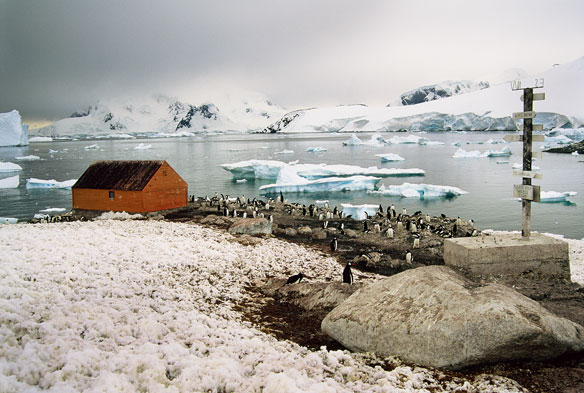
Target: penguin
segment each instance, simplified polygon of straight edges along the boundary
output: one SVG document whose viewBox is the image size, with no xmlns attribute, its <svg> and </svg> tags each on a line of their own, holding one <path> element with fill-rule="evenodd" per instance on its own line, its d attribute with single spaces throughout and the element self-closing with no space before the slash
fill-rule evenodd
<svg viewBox="0 0 584 393">
<path fill-rule="evenodd" d="M 411 226 L 410 228 L 412 232 L 417 232 L 417 227 L 415 222 L 413 222 L 412 221 Z"/>
<path fill-rule="evenodd" d="M 453 226 L 452 233 L 454 238 L 455 237 L 456 237 L 458 231 L 458 227 L 456 223 Z"/>
<path fill-rule="evenodd" d="M 403 228 L 403 224 L 402 221 L 398 221 L 397 224 L 397 229 L 401 229 Z"/>
<path fill-rule="evenodd" d="M 390 228 L 389 226 L 385 232 L 387 237 L 389 238 L 393 238 L 394 236 L 394 232 L 392 227 L 390 225 Z"/>
<path fill-rule="evenodd" d="M 307 215 L 307 210 L 305 206 L 303 206 L 302 211 L 302 215 L 305 216 Z"/>
<path fill-rule="evenodd" d="M 379 212 L 382 213 L 383 213 L 384 210 L 381 204 L 379 206 Z"/>
<path fill-rule="evenodd" d="M 440 213 L 440 217 L 444 220 L 448 217 L 446 215 L 442 213 L 441 215 Z"/>
<path fill-rule="evenodd" d="M 410 230 L 411 226 L 411 222 L 408 220 L 406 220 L 405 228 L 408 232 Z"/>
<path fill-rule="evenodd" d="M 247 218 L 247 212 L 244 211 L 242 214 L 242 218 L 245 218 L 243 219 Z"/>
<path fill-rule="evenodd" d="M 374 233 L 380 233 L 381 231 L 380 226 L 379 224 L 375 224 L 374 227 Z"/>
<path fill-rule="evenodd" d="M 333 216 L 337 216 L 338 214 L 338 208 L 335 206 L 333 210 Z"/>
<path fill-rule="evenodd" d="M 302 272 L 298 273 L 298 274 L 290 276 L 287 280 L 285 285 L 301 282 L 303 278 L 303 274 Z"/>
<path fill-rule="evenodd" d="M 331 251 L 337 251 L 338 247 L 338 242 L 336 237 L 333 237 L 332 242 L 331 240 L 330 247 Z"/>
<path fill-rule="evenodd" d="M 363 232 L 367 232 L 369 231 L 368 226 L 368 222 L 366 221 L 364 221 Z"/>
<path fill-rule="evenodd" d="M 407 209 L 405 208 L 403 208 L 402 213 L 402 215 L 407 215 Z"/>
<path fill-rule="evenodd" d="M 340 222 L 338 226 L 339 231 L 340 230 L 343 230 L 344 228 L 344 223 L 342 222 Z"/>
<path fill-rule="evenodd" d="M 343 283 L 345 283 L 352 284 L 354 280 L 353 275 L 351 269 L 351 262 L 348 262 L 343 271 Z"/>
<path fill-rule="evenodd" d="M 268 221 L 271 223 L 273 223 L 273 215 L 270 214 L 268 217 Z"/>
<path fill-rule="evenodd" d="M 229 214 L 229 209 L 226 207 L 225 206 L 223 213 L 224 211 L 224 216 L 228 216 Z"/>
<path fill-rule="evenodd" d="M 280 196 L 279 194 L 280 198 L 280 201 L 283 202 L 284 202 L 284 196 L 281 190 L 280 192 Z"/>
<path fill-rule="evenodd" d="M 328 226 L 329 221 L 327 220 L 326 219 L 323 223 L 323 229 L 326 229 Z"/>
<path fill-rule="evenodd" d="M 233 216 L 234 218 L 237 217 L 237 211 L 234 207 L 233 212 Z"/>
<path fill-rule="evenodd" d="M 461 225 L 461 221 L 460 217 L 457 217 L 456 222 L 456 224 L 460 226 Z"/>
<path fill-rule="evenodd" d="M 393 218 L 397 218 L 396 217 L 397 214 L 395 208 L 394 210 L 393 208 L 392 213 Z"/>
<path fill-rule="evenodd" d="M 419 248 L 420 246 L 420 239 L 418 238 L 414 238 L 413 248 Z"/>
<path fill-rule="evenodd" d="M 410 250 L 406 250 L 405 258 L 406 262 L 406 263 L 411 264 L 413 261 L 413 256 Z"/>
<path fill-rule="evenodd" d="M 473 228 L 474 226 L 474 222 L 471 218 L 469 221 L 469 223 L 468 221 L 470 227 Z"/>
</svg>

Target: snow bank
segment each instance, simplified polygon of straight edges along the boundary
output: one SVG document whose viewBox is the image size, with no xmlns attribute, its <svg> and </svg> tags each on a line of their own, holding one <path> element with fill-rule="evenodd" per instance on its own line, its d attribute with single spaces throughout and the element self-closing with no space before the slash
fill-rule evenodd
<svg viewBox="0 0 584 393">
<path fill-rule="evenodd" d="M 402 161 L 406 159 L 397 154 L 391 153 L 387 153 L 385 154 L 375 154 L 375 156 L 380 157 L 382 162 L 387 162 Z"/>
<path fill-rule="evenodd" d="M 20 165 L 9 162 L 0 162 L 0 172 L 8 172 L 21 171 L 22 169 L 22 167 Z"/>
<path fill-rule="evenodd" d="M 354 220 L 363 220 L 367 218 L 367 216 L 375 216 L 379 208 L 379 205 L 365 204 L 359 205 L 345 204 L 341 204 L 342 208 L 343 208 L 343 212 L 347 217 L 351 216 Z"/>
<path fill-rule="evenodd" d="M 459 188 L 450 186 L 423 184 L 418 184 L 404 183 L 401 185 L 391 185 L 386 188 L 385 185 L 380 186 L 378 190 L 368 191 L 368 193 L 389 196 L 396 196 L 410 198 L 417 198 L 421 199 L 428 198 L 450 198 L 469 193 Z"/>
<path fill-rule="evenodd" d="M 545 191 L 541 191 L 540 196 L 540 203 L 545 203 L 566 202 L 568 197 L 577 195 L 577 192 L 571 191 L 567 192 Z"/>
<path fill-rule="evenodd" d="M 19 185 L 19 175 L 15 175 L 17 176 L 7 177 L 9 178 L 0 179 L 0 189 L 8 189 L 17 188 Z"/>
<path fill-rule="evenodd" d="M 0 113 L 0 147 L 7 146 L 24 146 L 28 145 L 28 126 L 22 123 L 21 116 L 17 110 L 5 113 Z"/>
<path fill-rule="evenodd" d="M 38 179 L 34 178 L 27 179 L 26 188 L 29 189 L 42 189 L 65 188 L 70 188 L 76 183 L 77 179 L 73 179 L 60 182 L 53 179 L 49 180 Z"/>
</svg>

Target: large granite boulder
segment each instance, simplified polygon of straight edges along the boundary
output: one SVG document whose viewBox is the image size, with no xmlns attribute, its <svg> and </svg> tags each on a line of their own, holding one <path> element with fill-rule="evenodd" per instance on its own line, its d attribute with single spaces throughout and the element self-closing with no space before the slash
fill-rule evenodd
<svg viewBox="0 0 584 393">
<path fill-rule="evenodd" d="M 532 300 L 507 287 L 497 284 L 478 286 L 446 266 L 429 266 L 406 271 L 379 281 L 358 291 L 330 312 L 321 323 L 323 331 L 349 349 L 355 351 L 370 351 L 382 356 L 396 356 L 406 361 L 426 366 L 451 369 L 459 369 L 470 365 L 520 359 L 541 359 L 552 358 L 568 352 L 584 351 L 584 328 L 576 323 L 554 315 Z"/>
<path fill-rule="evenodd" d="M 272 234 L 272 225 L 267 219 L 263 218 L 247 218 L 245 219 L 238 219 L 229 227 L 228 232 L 232 234 L 259 235 L 267 235 Z"/>
</svg>

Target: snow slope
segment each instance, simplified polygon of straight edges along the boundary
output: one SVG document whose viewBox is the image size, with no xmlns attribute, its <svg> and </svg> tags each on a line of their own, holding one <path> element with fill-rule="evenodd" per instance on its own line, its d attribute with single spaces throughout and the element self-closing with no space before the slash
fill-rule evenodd
<svg viewBox="0 0 584 393">
<path fill-rule="evenodd" d="M 500 377 L 481 375 L 468 380 L 417 367 L 400 365 L 391 371 L 366 366 L 367 355 L 323 349 L 312 351 L 288 341 L 280 341 L 245 322 L 235 306 L 250 298 L 244 287 L 266 281 L 268 276 L 286 277 L 299 271 L 323 281 L 340 280 L 342 268 L 335 259 L 297 245 L 273 239 L 263 239 L 256 245 L 242 245 L 229 234 L 191 224 L 154 221 L 101 221 L 52 224 L 21 224 L 0 226 L 0 372 L 0 392 L 187 392 L 198 391 L 221 392 L 446 392 L 459 391 L 486 392 L 522 392 L 515 383 Z M 361 280 L 376 280 L 371 276 L 363 276 Z"/>
<path fill-rule="evenodd" d="M 460 81 L 445 81 L 437 84 L 419 87 L 419 88 L 401 94 L 399 104 L 404 105 L 412 105 L 444 98 L 468 93 L 490 87 L 488 82 L 475 82 L 467 80 L 462 80 Z"/>
<path fill-rule="evenodd" d="M 412 130 L 430 131 L 447 130 L 517 130 L 520 122 L 515 122 L 511 117 L 513 112 L 522 112 L 521 91 L 512 91 L 509 83 L 504 83 L 484 89 L 415 105 L 384 107 L 369 107 L 361 105 L 320 108 L 293 112 L 285 116 L 288 121 L 276 123 L 265 129 L 265 132 L 344 132 Z M 584 123 L 584 108 L 581 104 L 584 100 L 584 56 L 572 62 L 554 67 L 540 75 L 522 79 L 522 85 L 526 87 L 535 85 L 535 79 L 544 79 L 544 89 L 536 89 L 535 92 L 546 92 L 546 100 L 534 102 L 534 110 L 539 113 L 534 122 L 543 124 L 546 131 L 556 127 L 580 128 Z"/>
<path fill-rule="evenodd" d="M 231 99 L 226 99 L 223 107 L 213 103 L 203 103 L 196 105 L 189 104 L 178 99 L 160 95 L 139 99 L 119 99 L 100 102 L 83 113 L 74 113 L 72 117 L 60 120 L 50 125 L 31 132 L 38 136 L 103 135 L 110 135 L 114 136 L 122 134 L 150 133 L 177 136 L 204 132 L 219 131 L 247 131 L 261 129 L 284 114 L 284 110 L 274 105 L 258 94 L 251 94 L 247 97 L 238 101 Z"/>
<path fill-rule="evenodd" d="M 24 146 L 28 145 L 28 125 L 22 123 L 21 117 L 18 111 L 14 110 L 6 113 L 0 113 L 0 147 L 7 146 Z"/>
</svg>

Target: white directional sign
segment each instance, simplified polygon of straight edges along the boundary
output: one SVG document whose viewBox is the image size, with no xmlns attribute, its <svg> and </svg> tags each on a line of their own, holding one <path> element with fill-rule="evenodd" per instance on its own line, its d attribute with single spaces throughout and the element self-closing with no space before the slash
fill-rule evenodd
<svg viewBox="0 0 584 393">
<path fill-rule="evenodd" d="M 534 118 L 536 117 L 536 113 L 533 111 L 530 111 L 526 112 L 514 112 L 513 114 L 513 118 L 516 119 L 529 119 Z"/>
<path fill-rule="evenodd" d="M 545 93 L 533 93 L 533 99 L 534 101 L 541 100 L 545 100 Z M 521 101 L 524 101 L 524 97 L 523 94 L 520 98 Z"/>
<path fill-rule="evenodd" d="M 506 135 L 503 139 L 508 142 L 518 142 L 523 141 L 523 135 L 515 134 L 517 135 Z M 545 139 L 545 135 L 532 135 L 532 141 L 535 142 L 543 142 Z"/>
<path fill-rule="evenodd" d="M 513 196 L 519 198 L 531 201 L 538 202 L 540 201 L 540 186 L 526 185 L 514 185 Z"/>
<path fill-rule="evenodd" d="M 513 170 L 513 175 L 518 176 L 525 178 L 528 178 L 539 179 L 543 178 L 543 174 L 531 171 Z"/>
<path fill-rule="evenodd" d="M 532 131 L 544 131 L 543 126 L 543 124 L 532 124 Z M 522 131 L 523 131 L 523 127 L 522 123 L 519 127 L 519 130 Z"/>
</svg>

